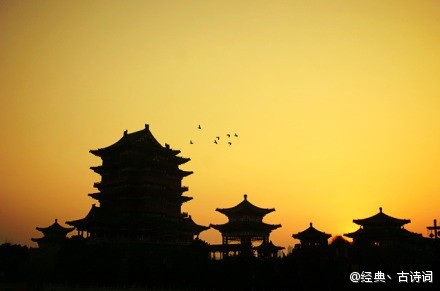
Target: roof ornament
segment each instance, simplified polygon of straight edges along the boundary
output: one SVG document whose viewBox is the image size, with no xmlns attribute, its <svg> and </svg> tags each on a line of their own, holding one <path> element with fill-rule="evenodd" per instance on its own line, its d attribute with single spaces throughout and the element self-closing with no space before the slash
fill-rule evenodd
<svg viewBox="0 0 440 291">
<path fill-rule="evenodd" d="M 244 200 L 247 200 L 247 194 L 244 194 Z"/>
<path fill-rule="evenodd" d="M 310 227 L 313 227 L 313 225 L 311 221 L 310 223 Z"/>
<path fill-rule="evenodd" d="M 145 124 L 145 129 L 149 130 L 149 124 Z"/>
<path fill-rule="evenodd" d="M 128 130 L 125 130 L 124 132 L 124 136 L 126 136 L 128 134 Z"/>
<path fill-rule="evenodd" d="M 55 219 L 55 223 L 57 223 L 58 219 Z"/>
<path fill-rule="evenodd" d="M 381 214 L 382 212 L 382 207 L 379 208 L 380 212 Z"/>
</svg>

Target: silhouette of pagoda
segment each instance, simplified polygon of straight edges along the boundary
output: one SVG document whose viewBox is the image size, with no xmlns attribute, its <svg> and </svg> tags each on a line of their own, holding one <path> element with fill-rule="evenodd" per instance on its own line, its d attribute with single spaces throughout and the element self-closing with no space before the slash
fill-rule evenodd
<svg viewBox="0 0 440 291">
<path fill-rule="evenodd" d="M 182 195 L 189 188 L 181 185 L 182 179 L 194 172 L 182 170 L 178 167 L 191 159 L 177 156 L 181 151 L 172 149 L 166 143 L 164 148 L 154 137 L 146 124 L 144 129 L 133 133 L 124 132 L 122 138 L 110 146 L 89 151 L 102 159 L 102 165 L 90 168 L 101 176 L 101 181 L 94 184 L 99 192 L 88 195 L 99 202 L 99 206 L 93 205 L 89 212 L 84 218 L 66 222 L 78 229 L 78 234 L 92 239 L 110 241 L 115 239 L 132 240 L 154 243 L 183 244 L 188 244 L 203 231 L 210 228 L 196 224 L 188 214 L 181 212 L 181 205 L 193 198 Z"/>
<path fill-rule="evenodd" d="M 331 234 L 328 234 L 324 232 L 322 232 L 313 227 L 313 223 L 310 223 L 310 227 L 305 230 L 292 235 L 293 238 L 300 240 L 300 243 L 299 248 L 318 247 L 327 246 L 328 244 L 328 240 L 331 236 Z"/>
<path fill-rule="evenodd" d="M 380 207 L 379 211 L 376 215 L 363 219 L 357 219 L 353 220 L 354 223 L 360 225 L 360 228 L 354 232 L 345 234 L 343 235 L 353 239 L 353 244 L 358 245 L 392 246 L 397 244 L 401 244 L 413 240 L 422 239 L 422 235 L 408 231 L 403 227 L 412 221 L 408 219 L 400 219 L 392 217 L 382 212 L 382 207 Z"/>
<path fill-rule="evenodd" d="M 224 224 L 210 224 L 211 227 L 221 232 L 222 236 L 222 245 L 212 246 L 212 252 L 220 252 L 224 256 L 228 256 L 231 252 L 234 254 L 253 254 L 253 242 L 260 242 L 264 244 L 269 243 L 270 232 L 282 226 L 279 224 L 274 225 L 265 223 L 262 220 L 265 215 L 274 211 L 274 208 L 269 209 L 257 207 L 247 200 L 247 195 L 245 194 L 242 202 L 235 206 L 230 208 L 217 208 L 216 211 L 220 212 L 228 217 L 229 221 Z"/>
<path fill-rule="evenodd" d="M 45 228 L 41 227 L 36 227 L 37 230 L 43 233 L 43 237 L 39 238 L 31 238 L 32 241 L 37 243 L 40 249 L 41 248 L 60 246 L 66 241 L 68 233 L 72 232 L 75 228 L 68 228 L 64 227 L 59 224 L 57 219 L 55 219 L 55 222 L 51 225 Z"/>
</svg>

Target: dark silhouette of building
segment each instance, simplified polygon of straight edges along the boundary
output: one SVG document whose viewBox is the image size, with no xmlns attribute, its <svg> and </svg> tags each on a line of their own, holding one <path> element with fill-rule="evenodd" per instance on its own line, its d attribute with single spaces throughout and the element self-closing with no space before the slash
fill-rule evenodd
<svg viewBox="0 0 440 291">
<path fill-rule="evenodd" d="M 338 235 L 331 240 L 330 246 L 333 251 L 335 256 L 338 257 L 348 257 L 348 254 L 351 247 L 351 243 L 340 235 Z"/>
<path fill-rule="evenodd" d="M 235 206 L 230 208 L 217 208 L 216 211 L 220 212 L 228 217 L 229 221 L 224 224 L 210 224 L 211 227 L 221 232 L 222 236 L 222 245 L 215 245 L 211 246 L 212 252 L 220 252 L 223 256 L 233 254 L 253 254 L 253 242 L 260 242 L 263 244 L 268 244 L 271 231 L 281 227 L 281 224 L 274 225 L 265 223 L 262 220 L 265 215 L 274 211 L 274 208 L 267 209 L 258 207 L 254 205 L 247 200 L 247 195 L 245 194 L 242 202 Z"/>
<path fill-rule="evenodd" d="M 68 233 L 72 232 L 75 228 L 68 228 L 64 227 L 59 224 L 57 219 L 55 219 L 55 222 L 51 225 L 45 228 L 41 227 L 36 227 L 37 230 L 43 233 L 43 237 L 39 238 L 31 238 L 31 240 L 37 243 L 40 248 L 53 247 L 62 245 L 66 241 Z"/>
<path fill-rule="evenodd" d="M 260 258 L 274 258 L 278 257 L 279 252 L 285 248 L 283 247 L 277 246 L 272 243 L 272 241 L 264 241 L 258 246 L 254 247 L 254 251 L 255 249 L 257 252 L 257 256 Z"/>
<path fill-rule="evenodd" d="M 328 240 L 331 236 L 331 234 L 328 234 L 324 232 L 322 232 L 313 227 L 313 223 L 310 223 L 310 227 L 305 230 L 292 235 L 293 238 L 300 240 L 300 244 L 296 246 L 299 248 L 318 247 L 327 246 L 328 244 Z"/>
<path fill-rule="evenodd" d="M 408 231 L 403 226 L 411 222 L 409 219 L 400 219 L 389 216 L 382 212 L 382 208 L 380 206 L 379 211 L 376 215 L 363 219 L 356 219 L 352 221 L 361 227 L 355 232 L 345 234 L 343 235 L 353 239 L 353 244 L 357 245 L 391 246 L 408 242 L 422 239 L 422 235 Z"/>
<path fill-rule="evenodd" d="M 440 236 L 440 226 L 437 225 L 437 220 L 435 219 L 433 220 L 433 224 L 432 226 L 428 226 L 427 228 L 430 232 L 429 237 L 437 241 Z"/>
<path fill-rule="evenodd" d="M 182 170 L 178 167 L 191 159 L 178 156 L 181 151 L 172 149 L 166 143 L 164 148 L 154 137 L 146 124 L 144 129 L 133 133 L 124 132 L 122 138 L 110 146 L 89 151 L 102 159 L 102 165 L 90 168 L 101 176 L 101 181 L 94 184 L 99 192 L 88 195 L 99 202 L 99 206 L 93 205 L 90 211 L 84 218 L 66 222 L 78 229 L 78 234 L 96 241 L 112 241 L 116 240 L 133 241 L 163 244 L 189 244 L 203 231 L 210 228 L 196 224 L 188 214 L 181 212 L 181 205 L 193 198 L 182 195 L 189 188 L 181 185 L 182 179 L 194 172 Z"/>
</svg>

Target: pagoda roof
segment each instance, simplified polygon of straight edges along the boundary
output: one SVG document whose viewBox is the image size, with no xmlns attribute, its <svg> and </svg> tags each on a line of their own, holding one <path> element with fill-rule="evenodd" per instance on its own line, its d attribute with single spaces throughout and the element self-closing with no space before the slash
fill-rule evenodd
<svg viewBox="0 0 440 291">
<path fill-rule="evenodd" d="M 230 216 L 236 216 L 253 214 L 254 215 L 263 216 L 271 212 L 275 211 L 275 209 L 273 208 L 261 208 L 254 205 L 247 200 L 247 196 L 248 195 L 244 194 L 244 199 L 242 202 L 235 206 L 230 208 L 218 208 L 215 210 L 229 217 Z"/>
<path fill-rule="evenodd" d="M 192 216 L 187 216 L 189 217 L 184 218 L 184 222 L 188 228 L 188 229 L 192 230 L 197 233 L 199 233 L 206 230 L 210 228 L 209 226 L 204 226 L 196 224 L 191 217 Z"/>
<path fill-rule="evenodd" d="M 400 227 L 406 224 L 411 222 L 411 220 L 407 219 L 400 219 L 389 216 L 382 212 L 382 207 L 379 208 L 379 213 L 373 216 L 363 219 L 354 219 L 353 222 L 359 225 L 366 227 L 378 227 L 376 226 L 382 227 L 388 225 L 396 226 Z"/>
<path fill-rule="evenodd" d="M 59 224 L 57 219 L 55 219 L 55 222 L 51 225 L 47 227 L 43 228 L 44 227 L 36 227 L 37 230 L 42 232 L 46 235 L 47 234 L 61 234 L 65 235 L 74 230 L 75 228 L 64 227 Z"/>
<path fill-rule="evenodd" d="M 99 212 L 103 209 L 101 209 L 94 204 L 93 203 L 92 207 L 88 213 L 84 218 L 76 220 L 70 221 L 66 221 L 66 224 L 71 225 L 76 227 L 80 230 L 82 230 L 84 226 L 86 226 L 92 221 L 99 217 L 98 211 Z"/>
<path fill-rule="evenodd" d="M 125 228 L 131 226 L 135 228 L 152 227 L 160 227 L 162 232 L 169 230 L 174 231 L 176 230 L 188 233 L 197 234 L 210 228 L 208 227 L 196 224 L 190 216 L 179 219 L 152 214 L 152 218 L 145 217 L 131 216 L 124 213 L 116 216 L 102 208 L 98 207 L 93 204 L 88 214 L 82 219 L 66 222 L 67 224 L 76 226 L 80 231 L 85 229 L 89 230 L 103 227 L 105 228 L 109 227 L 112 228 L 116 226 Z"/>
<path fill-rule="evenodd" d="M 310 223 L 310 227 L 305 230 L 292 235 L 293 238 L 301 240 L 320 240 L 324 239 L 326 240 L 331 237 L 331 234 L 328 234 L 324 232 L 322 232 L 313 227 L 313 225 L 314 224 Z"/>
<path fill-rule="evenodd" d="M 120 198 L 131 199 L 140 200 L 144 197 L 154 197 L 154 195 L 159 193 L 163 193 L 158 190 L 157 191 L 149 193 L 150 192 L 139 192 L 141 193 L 133 192 L 113 192 L 109 191 L 103 192 L 97 192 L 88 194 L 88 196 L 99 201 L 104 200 L 111 200 Z M 179 191 L 180 195 L 175 197 L 176 200 L 180 200 L 181 203 L 184 203 L 193 199 L 193 197 L 185 196 L 184 196 L 180 193 L 184 191 Z M 166 194 L 169 195 L 170 197 L 170 194 Z M 132 194 L 135 193 L 135 195 Z"/>
<path fill-rule="evenodd" d="M 113 144 L 104 148 L 100 148 L 95 150 L 90 150 L 90 153 L 100 157 L 105 154 L 115 149 L 121 148 L 123 146 L 129 145 L 137 147 L 140 146 L 168 152 L 173 155 L 177 155 L 181 152 L 178 150 L 174 150 L 170 149 L 169 145 L 165 143 L 165 147 L 162 146 L 153 135 L 149 129 L 149 125 L 145 123 L 145 129 L 131 133 L 126 130 L 120 140 Z M 187 161 L 190 159 L 184 158 L 179 158 L 183 161 Z"/>
</svg>

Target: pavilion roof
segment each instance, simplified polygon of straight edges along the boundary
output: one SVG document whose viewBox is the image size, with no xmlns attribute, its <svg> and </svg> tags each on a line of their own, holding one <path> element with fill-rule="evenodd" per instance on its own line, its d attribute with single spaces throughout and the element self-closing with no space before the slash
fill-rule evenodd
<svg viewBox="0 0 440 291">
<path fill-rule="evenodd" d="M 242 202 L 235 206 L 230 208 L 217 208 L 216 211 L 217 211 L 229 217 L 229 216 L 233 216 L 250 215 L 263 216 L 271 212 L 275 211 L 275 209 L 273 208 L 261 208 L 254 205 L 247 200 L 247 196 L 248 195 L 244 194 L 244 199 Z"/>
<path fill-rule="evenodd" d="M 59 224 L 57 219 L 55 219 L 55 222 L 51 225 L 47 227 L 43 228 L 44 227 L 36 227 L 37 230 L 42 232 L 46 235 L 47 234 L 59 234 L 66 235 L 70 232 L 74 230 L 75 228 L 64 227 Z"/>
<path fill-rule="evenodd" d="M 363 219 L 357 219 L 353 220 L 353 222 L 359 225 L 366 227 L 376 227 L 391 226 L 395 226 L 400 227 L 406 224 L 411 222 L 411 220 L 407 219 L 400 219 L 392 217 L 382 212 L 382 207 L 379 208 L 379 213 L 373 216 Z"/>
<path fill-rule="evenodd" d="M 254 232 L 261 233 L 270 233 L 271 231 L 281 227 L 281 224 L 277 224 L 275 225 L 262 222 L 250 221 L 236 221 L 232 222 L 230 221 L 224 224 L 210 224 L 210 228 L 211 227 L 223 233 L 256 233 Z"/>
<path fill-rule="evenodd" d="M 178 150 L 171 150 L 168 144 L 165 145 L 165 148 L 161 145 L 153 135 L 149 129 L 149 125 L 145 123 L 145 129 L 131 133 L 128 133 L 128 131 L 124 131 L 122 138 L 115 143 L 111 145 L 104 148 L 100 148 L 95 150 L 90 150 L 91 153 L 95 155 L 100 157 L 104 154 L 109 152 L 115 149 L 121 148 L 124 146 L 129 145 L 137 147 L 146 147 L 163 151 L 165 151 L 173 155 L 177 155 L 181 152 Z M 184 158 L 179 158 L 184 160 L 187 161 L 190 159 Z"/>
<path fill-rule="evenodd" d="M 331 237 L 331 234 L 328 234 L 324 232 L 322 232 L 313 227 L 313 225 L 314 224 L 310 223 L 310 227 L 305 230 L 292 235 L 293 238 L 301 240 L 320 240 L 324 239 L 326 240 Z"/>
<path fill-rule="evenodd" d="M 368 229 L 364 228 L 360 228 L 354 232 L 350 233 L 344 234 L 344 236 L 352 238 L 364 238 L 369 237 L 367 238 L 375 239 L 379 238 L 381 239 L 393 237 L 403 238 L 401 237 L 410 238 L 422 238 L 422 235 L 420 234 L 409 231 L 403 228 L 372 228 Z"/>
</svg>

